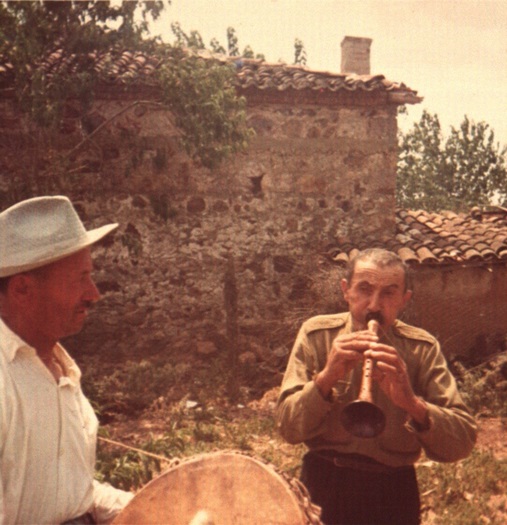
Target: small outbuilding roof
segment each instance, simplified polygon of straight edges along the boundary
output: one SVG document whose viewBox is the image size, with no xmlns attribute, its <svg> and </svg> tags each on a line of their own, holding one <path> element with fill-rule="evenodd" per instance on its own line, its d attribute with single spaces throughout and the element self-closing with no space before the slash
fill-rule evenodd
<svg viewBox="0 0 507 525">
<path fill-rule="evenodd" d="M 396 210 L 396 232 L 392 238 L 380 241 L 366 239 L 359 244 L 342 243 L 330 248 L 328 253 L 334 262 L 344 265 L 361 250 L 370 247 L 382 247 L 395 252 L 409 265 L 426 265 L 487 264 L 498 263 L 507 264 L 507 208 L 493 207 L 484 211 L 474 207 L 468 214 L 449 212 L 432 213 L 421 210 Z"/>
</svg>

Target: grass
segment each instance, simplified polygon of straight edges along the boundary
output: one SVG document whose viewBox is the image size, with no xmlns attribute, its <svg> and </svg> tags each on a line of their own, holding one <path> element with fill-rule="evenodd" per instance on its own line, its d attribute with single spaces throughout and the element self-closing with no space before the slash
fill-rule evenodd
<svg viewBox="0 0 507 525">
<path fill-rule="evenodd" d="M 99 445 L 98 464 L 100 478 L 126 490 L 137 490 L 169 465 L 169 459 L 189 457 L 218 450 L 240 450 L 266 461 L 291 477 L 298 477 L 301 458 L 305 450 L 305 446 L 291 446 L 282 441 L 278 435 L 272 416 L 245 408 L 239 416 L 238 409 L 224 410 L 205 410 L 188 415 L 178 408 L 175 418 L 180 421 L 162 435 L 151 437 L 139 445 L 143 449 L 168 458 L 168 463 L 131 451 L 116 450 L 104 444 Z M 458 463 L 446 464 L 423 461 L 416 466 L 422 501 L 423 525 L 478 525 L 482 524 L 503 525 L 507 522 L 507 485 L 507 460 L 496 459 L 491 452 L 475 449 L 469 458 Z"/>
<path fill-rule="evenodd" d="M 137 366 L 132 363 L 101 381 L 94 375 L 95 383 L 90 390 L 109 412 L 118 408 L 124 423 L 130 421 L 123 410 L 126 406 L 136 411 L 131 426 L 134 432 L 129 444 L 158 456 L 157 458 L 99 442 L 97 459 L 97 477 L 125 490 L 137 490 L 167 467 L 174 458 L 184 458 L 219 450 L 239 450 L 264 460 L 291 477 L 298 477 L 301 459 L 306 447 L 287 445 L 278 434 L 269 401 L 249 403 L 248 393 L 251 389 L 243 389 L 244 396 L 232 402 L 227 399 L 225 386 L 217 385 L 217 377 L 224 379 L 223 363 L 215 362 L 212 367 L 193 370 L 193 384 L 189 387 L 189 394 L 197 403 L 187 404 L 188 397 L 178 402 L 163 401 L 163 385 L 173 384 L 189 369 L 179 370 L 159 363 L 151 364 L 144 361 Z M 416 466 L 422 501 L 423 525 L 504 525 L 507 521 L 507 468 L 507 459 L 496 459 L 491 452 L 475 449 L 469 458 L 458 463 L 443 464 L 421 460 Z M 507 403 L 506 391 L 499 392 L 494 383 L 478 376 L 478 370 L 461 378 L 461 390 L 475 413 L 504 416 Z M 137 427 L 137 418 L 141 415 L 159 423 L 149 436 Z M 241 371 L 241 384 L 250 384 L 256 381 L 251 369 Z M 101 429 L 102 435 L 107 437 L 107 430 Z"/>
<path fill-rule="evenodd" d="M 475 449 L 467 459 L 455 464 L 442 464 L 436 463 L 422 464 L 417 467 L 418 478 L 422 496 L 422 505 L 424 519 L 423 523 L 438 525 L 472 525 L 487 524 L 504 525 L 507 521 L 507 489 L 507 460 L 497 460 L 491 452 Z"/>
<path fill-rule="evenodd" d="M 298 476 L 300 459 L 304 452 L 304 446 L 294 447 L 281 441 L 272 415 L 264 411 L 253 410 L 242 406 L 222 406 L 212 405 L 189 410 L 181 403 L 167 410 L 160 416 L 165 421 L 170 421 L 164 432 L 153 434 L 146 440 L 133 446 L 167 459 L 166 462 L 134 451 L 112 446 L 107 442 L 99 440 L 97 459 L 98 478 L 126 490 L 136 490 L 155 476 L 175 458 L 183 458 L 219 450 L 237 450 L 259 457 L 292 476 Z M 108 439 L 107 430 L 101 429 L 101 436 Z"/>
<path fill-rule="evenodd" d="M 494 415 L 498 417 L 507 417 L 507 352 L 502 352 L 494 356 L 494 360 L 483 363 L 467 370 L 461 366 L 457 368 L 456 373 L 459 379 L 460 387 L 464 400 L 473 412 L 477 414 Z"/>
</svg>

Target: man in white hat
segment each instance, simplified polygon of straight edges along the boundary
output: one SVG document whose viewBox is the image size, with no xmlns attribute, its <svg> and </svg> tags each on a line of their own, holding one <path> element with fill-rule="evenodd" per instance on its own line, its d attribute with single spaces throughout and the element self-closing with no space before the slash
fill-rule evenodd
<svg viewBox="0 0 507 525">
<path fill-rule="evenodd" d="M 87 232 L 70 201 L 64 196 L 34 198 L 19 203 L 0 213 L 0 517 L 0 524 L 25 523 L 29 524 L 102 523 L 110 521 L 132 498 L 131 494 L 94 481 L 95 453 L 98 421 L 80 386 L 80 370 L 58 341 L 81 330 L 89 309 L 100 297 L 92 277 L 91 246 L 118 226 L 114 223 Z"/>
</svg>

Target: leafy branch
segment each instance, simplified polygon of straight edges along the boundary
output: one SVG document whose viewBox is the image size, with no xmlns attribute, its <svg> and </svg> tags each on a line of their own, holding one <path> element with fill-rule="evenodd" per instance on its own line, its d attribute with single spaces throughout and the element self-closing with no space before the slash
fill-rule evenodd
<svg viewBox="0 0 507 525">
<path fill-rule="evenodd" d="M 161 85 L 163 95 L 160 103 L 172 111 L 185 149 L 205 166 L 214 167 L 230 153 L 243 149 L 252 135 L 246 124 L 245 101 L 237 97 L 234 86 L 234 72 L 229 65 L 210 60 L 206 62 L 190 55 L 183 50 L 182 45 L 204 48 L 199 32 L 185 34 L 177 24 L 173 24 L 173 30 L 177 38 L 176 46 L 162 45 L 159 39 L 147 39 L 149 19 L 157 19 L 164 7 L 163 1 L 143 2 L 139 1 L 115 3 L 90 1 L 52 2 L 0 2 L 0 56 L 3 62 L 11 65 L 16 96 L 20 107 L 28 117 L 32 130 L 47 130 L 48 134 L 60 132 L 66 113 L 72 107 L 72 113 L 84 116 L 90 111 L 102 78 L 95 65 L 99 56 L 106 70 L 119 62 L 125 49 L 162 58 L 161 65 L 155 73 Z M 92 137 L 89 136 L 66 155 L 67 160 Z"/>
<path fill-rule="evenodd" d="M 438 116 L 424 111 L 419 122 L 415 123 L 411 131 L 400 135 L 400 150 L 398 162 L 397 193 L 397 204 L 402 207 L 425 209 L 429 211 L 445 210 L 468 211 L 471 207 L 507 203 L 507 147 L 501 148 L 488 124 L 484 122 L 475 123 L 466 116 L 459 127 L 452 127 L 448 138 L 444 137 Z"/>
</svg>

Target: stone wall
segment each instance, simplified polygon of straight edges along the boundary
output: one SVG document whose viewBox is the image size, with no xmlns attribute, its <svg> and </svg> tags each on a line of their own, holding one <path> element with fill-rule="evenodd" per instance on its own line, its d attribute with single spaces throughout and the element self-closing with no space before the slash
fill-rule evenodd
<svg viewBox="0 0 507 525">
<path fill-rule="evenodd" d="M 91 117 L 85 122 L 71 115 L 56 140 L 62 151 L 69 151 L 99 125 L 106 123 L 104 130 L 85 142 L 71 162 L 72 173 L 48 182 L 46 173 L 40 181 L 29 173 L 51 165 L 45 155 L 49 145 L 34 133 L 27 133 L 24 122 L 10 100 L 0 101 L 0 206 L 2 210 L 14 200 L 42 193 L 64 193 L 71 197 L 88 228 L 118 221 L 119 231 L 95 249 L 96 279 L 103 296 L 82 333 L 66 342 L 72 350 L 117 359 L 168 352 L 224 351 L 225 337 L 224 278 L 230 256 L 235 261 L 241 350 L 264 360 L 287 351 L 302 320 L 311 315 L 344 309 L 339 286 L 341 270 L 324 262 L 328 245 L 340 241 L 378 239 L 389 235 L 394 229 L 394 196 L 396 161 L 396 112 L 394 107 L 258 104 L 248 107 L 248 120 L 257 133 L 247 153 L 235 157 L 214 172 L 193 163 L 177 146 L 177 134 L 169 113 L 140 105 L 122 113 L 130 102 L 99 100 Z M 475 267 L 419 267 L 415 269 L 414 295 L 404 319 L 428 330 L 440 338 L 446 355 L 484 355 L 505 347 L 507 275 L 505 266 L 491 269 Z"/>
<path fill-rule="evenodd" d="M 194 350 L 199 341 L 212 341 L 219 350 L 224 344 L 225 324 L 223 284 L 228 258 L 234 258 L 238 288 L 238 315 L 246 349 L 251 349 L 254 339 L 267 349 L 284 344 L 287 337 L 292 339 L 300 321 L 318 311 L 321 301 L 315 287 L 322 272 L 319 265 L 328 245 L 335 241 L 389 235 L 394 229 L 396 146 L 396 107 L 329 107 L 257 104 L 248 108 L 248 119 L 257 134 L 246 154 L 238 155 L 213 172 L 195 164 L 178 148 L 170 114 L 140 105 L 114 119 L 130 102 L 98 101 L 92 117 L 85 122 L 69 117 L 59 140 L 66 147 L 81 140 L 97 126 L 111 120 L 100 133 L 80 148 L 72 163 L 80 167 L 71 178 L 59 179 L 51 192 L 69 194 L 88 226 L 119 221 L 120 227 L 109 246 L 96 248 L 97 281 L 104 296 L 83 333 L 68 344 L 79 346 L 82 351 L 103 350 L 112 356 L 131 351 L 148 354 L 170 348 Z M 10 173 L 23 177 L 12 153 L 8 167 L 5 155 L 1 180 L 5 198 L 9 193 Z M 12 127 L 0 129 L 0 134 L 12 136 Z"/>
<path fill-rule="evenodd" d="M 494 265 L 493 267 L 477 266 L 419 267 L 414 270 L 414 294 L 406 313 L 406 320 L 424 328 L 437 337 L 441 343 L 444 353 L 450 358 L 458 356 L 473 359 L 481 360 L 501 350 L 507 350 L 507 268 L 503 265 Z"/>
</svg>

